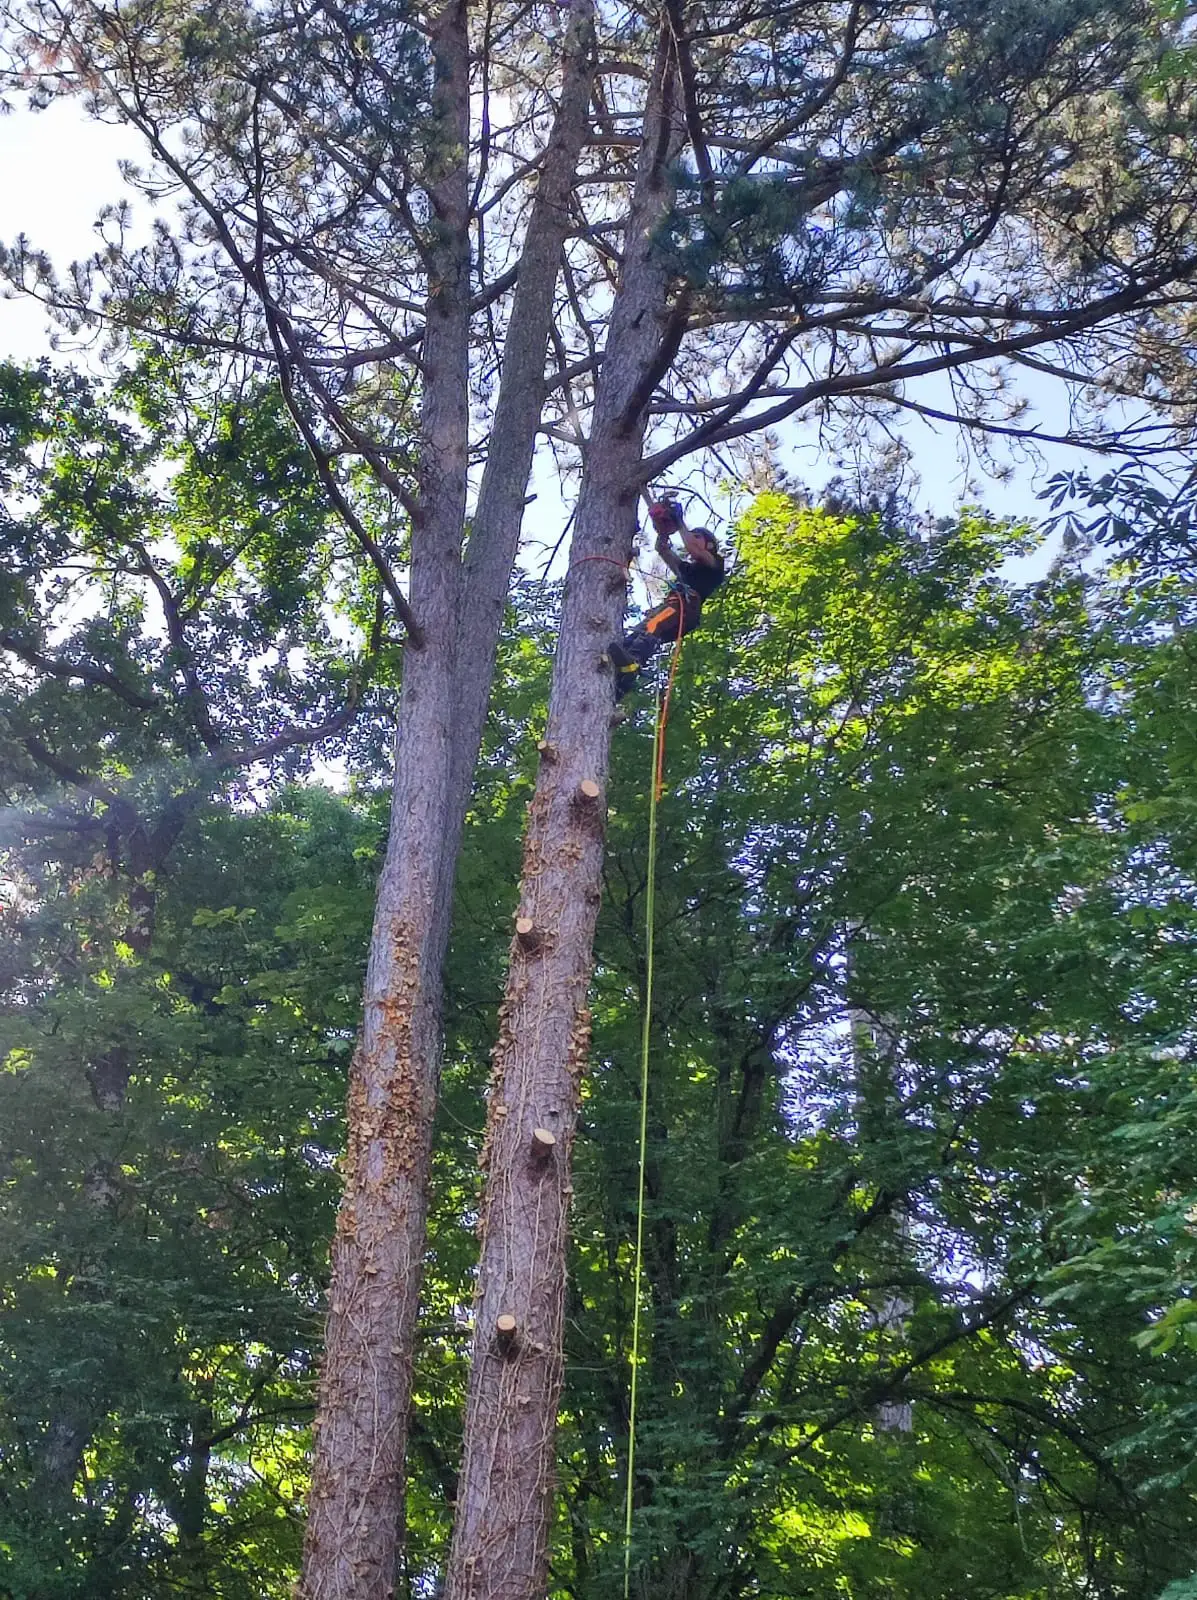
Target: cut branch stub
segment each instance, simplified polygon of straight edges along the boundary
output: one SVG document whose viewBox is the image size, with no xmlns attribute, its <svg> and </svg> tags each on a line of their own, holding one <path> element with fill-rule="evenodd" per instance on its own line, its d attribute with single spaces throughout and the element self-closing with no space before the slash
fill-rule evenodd
<svg viewBox="0 0 1197 1600">
<path fill-rule="evenodd" d="M 570 809 L 573 813 L 576 821 L 595 837 L 601 837 L 606 812 L 603 800 L 603 790 L 601 784 L 593 778 L 586 778 L 579 782 L 570 800 Z"/>
<path fill-rule="evenodd" d="M 500 1350 L 506 1353 L 513 1348 L 517 1329 L 517 1322 L 515 1317 L 508 1313 L 496 1317 L 495 1328 L 495 1337 Z"/>
<path fill-rule="evenodd" d="M 515 922 L 515 932 L 520 945 L 525 949 L 530 951 L 538 948 L 541 942 L 540 934 L 532 918 L 525 915 L 517 915 Z"/>
<path fill-rule="evenodd" d="M 543 1127 L 537 1127 L 532 1131 L 531 1153 L 534 1160 L 541 1163 L 547 1162 L 556 1146 L 557 1142 L 556 1137 L 551 1130 Z"/>
<path fill-rule="evenodd" d="M 540 739 L 537 743 L 537 749 L 542 760 L 549 763 L 554 762 L 557 758 L 557 752 L 555 747 L 546 739 Z"/>
</svg>

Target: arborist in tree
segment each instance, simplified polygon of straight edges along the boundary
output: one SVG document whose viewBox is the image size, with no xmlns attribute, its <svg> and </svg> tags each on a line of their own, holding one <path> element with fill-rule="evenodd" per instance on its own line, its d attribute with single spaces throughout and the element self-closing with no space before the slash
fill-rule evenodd
<svg viewBox="0 0 1197 1600">
<path fill-rule="evenodd" d="M 656 533 L 656 552 L 675 577 L 663 602 L 649 612 L 631 632 L 609 646 L 608 655 L 616 669 L 616 701 L 636 686 L 640 672 L 661 645 L 690 634 L 698 626 L 703 602 L 725 581 L 724 563 L 713 534 L 707 528 L 687 529 L 679 502 L 667 499 L 650 504 L 649 515 Z M 688 559 L 681 559 L 670 544 L 674 533 L 680 534 Z"/>
</svg>

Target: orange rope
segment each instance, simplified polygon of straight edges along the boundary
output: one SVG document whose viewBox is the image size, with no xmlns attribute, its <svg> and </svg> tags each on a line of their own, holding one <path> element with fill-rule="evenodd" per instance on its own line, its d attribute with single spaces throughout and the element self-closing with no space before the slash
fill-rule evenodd
<svg viewBox="0 0 1197 1600">
<path fill-rule="evenodd" d="M 570 565 L 570 571 L 575 566 L 590 562 L 598 562 L 615 565 L 625 572 L 631 570 L 634 557 L 629 557 L 626 562 L 615 558 L 597 554 L 577 557 Z"/>
</svg>

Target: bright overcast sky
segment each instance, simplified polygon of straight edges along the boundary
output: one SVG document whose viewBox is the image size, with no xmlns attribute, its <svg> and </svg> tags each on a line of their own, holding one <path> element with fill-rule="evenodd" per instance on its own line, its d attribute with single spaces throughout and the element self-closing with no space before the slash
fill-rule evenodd
<svg viewBox="0 0 1197 1600">
<path fill-rule="evenodd" d="M 22 232 L 60 266 L 92 253 L 98 244 L 94 221 L 101 208 L 127 194 L 117 166 L 121 159 L 140 159 L 142 152 L 137 137 L 126 130 L 89 120 L 77 103 L 59 102 L 39 114 L 18 109 L 0 118 L 0 237 L 9 244 Z M 933 427 L 912 418 L 902 431 L 913 448 L 921 484 L 915 499 L 938 514 L 950 512 L 962 499 L 983 503 L 996 513 L 1034 516 L 1042 511 L 1035 487 L 1047 474 L 1018 463 L 1012 481 L 1002 484 L 986 480 L 974 465 L 971 477 L 962 467 L 956 431 L 948 425 Z M 0 357 L 32 361 L 50 352 L 46 313 L 38 304 L 21 299 L 0 302 Z M 832 474 L 809 430 L 793 429 L 792 468 L 802 480 L 816 487 Z M 1041 422 L 1050 432 L 1062 428 L 1062 399 L 1055 384 L 1040 385 Z M 1055 449 L 1045 452 L 1051 470 L 1084 463 L 1078 453 Z M 147 203 L 134 197 L 134 221 L 147 221 Z M 935 404 L 947 403 L 946 383 L 941 392 L 920 391 Z"/>
<path fill-rule="evenodd" d="M 94 225 L 101 206 L 119 199 L 125 191 L 117 163 L 140 154 L 137 138 L 126 130 L 86 119 L 78 105 L 60 101 L 41 114 L 18 110 L 0 118 L 0 236 L 7 245 L 23 232 L 34 246 L 47 252 L 59 267 L 93 253 L 99 242 Z M 49 352 L 47 317 L 39 305 L 21 299 L 0 301 L 0 355 L 17 360 L 33 360 Z"/>
</svg>

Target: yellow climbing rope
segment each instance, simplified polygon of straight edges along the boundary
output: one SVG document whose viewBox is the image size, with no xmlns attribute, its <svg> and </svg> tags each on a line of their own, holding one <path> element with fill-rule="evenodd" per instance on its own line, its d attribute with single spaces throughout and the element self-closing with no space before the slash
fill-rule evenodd
<svg viewBox="0 0 1197 1600">
<path fill-rule="evenodd" d="M 663 697 L 658 688 L 650 796 L 646 892 L 645 905 L 646 951 L 645 997 L 641 1042 L 640 1111 L 632 1337 L 624 1537 L 624 1600 L 630 1600 L 635 1455 L 642 1304 L 644 1210 L 647 1148 L 649 1062 L 654 974 L 656 861 L 658 804 L 663 788 L 666 725 L 682 646 L 682 632 L 680 626 Z"/>
</svg>

